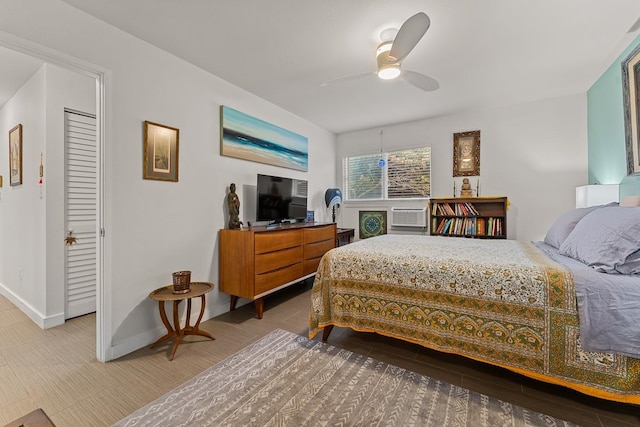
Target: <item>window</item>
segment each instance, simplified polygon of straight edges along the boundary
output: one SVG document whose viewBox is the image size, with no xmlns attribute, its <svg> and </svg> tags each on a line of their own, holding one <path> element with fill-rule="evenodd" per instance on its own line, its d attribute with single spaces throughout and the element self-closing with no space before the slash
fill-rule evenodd
<svg viewBox="0 0 640 427">
<path fill-rule="evenodd" d="M 349 157 L 343 159 L 343 184 L 345 200 L 369 200 L 411 198 L 425 198 L 430 196 L 430 186 L 431 182 L 430 169 L 431 152 L 430 147 L 423 147 L 414 149 L 394 151 L 380 154 Z"/>
</svg>

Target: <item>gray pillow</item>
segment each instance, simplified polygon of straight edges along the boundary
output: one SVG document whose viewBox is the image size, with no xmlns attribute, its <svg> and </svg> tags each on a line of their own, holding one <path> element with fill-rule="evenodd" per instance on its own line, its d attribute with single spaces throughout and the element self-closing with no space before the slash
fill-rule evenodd
<svg viewBox="0 0 640 427">
<path fill-rule="evenodd" d="M 559 253 L 581 261 L 599 271 L 609 273 L 623 273 L 625 263 L 629 257 L 640 249 L 640 208 L 602 207 L 594 210 L 580 220 L 559 248 Z"/>
<path fill-rule="evenodd" d="M 544 239 L 545 243 L 554 247 L 559 248 L 572 231 L 578 222 L 589 213 L 603 206 L 592 206 L 594 207 L 572 209 L 559 217 L 549 229 Z"/>
<path fill-rule="evenodd" d="M 640 274 L 640 251 L 637 251 L 627 257 L 627 258 L 623 264 L 617 267 L 616 271 L 620 273 L 629 275 L 634 274 Z"/>
</svg>

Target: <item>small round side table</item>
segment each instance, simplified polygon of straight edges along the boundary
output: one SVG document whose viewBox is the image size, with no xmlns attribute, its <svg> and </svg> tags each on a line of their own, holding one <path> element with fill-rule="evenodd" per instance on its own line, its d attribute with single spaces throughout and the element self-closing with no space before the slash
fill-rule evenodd
<svg viewBox="0 0 640 427">
<path fill-rule="evenodd" d="M 177 337 L 168 360 L 173 360 L 176 351 L 183 337 L 187 335 L 200 335 L 214 340 L 216 339 L 207 332 L 199 329 L 199 325 L 203 316 L 205 308 L 205 295 L 215 287 L 212 283 L 204 282 L 191 282 L 189 292 L 183 293 L 173 293 L 173 285 L 164 286 L 155 290 L 149 294 L 150 298 L 158 301 L 161 320 L 167 329 L 167 333 L 151 345 L 152 349 L 158 344 L 172 337 Z M 191 309 L 191 299 L 201 297 L 201 307 L 199 316 L 196 322 L 193 326 L 190 325 Z M 178 310 L 180 302 L 187 299 L 187 309 L 185 326 L 181 329 Z M 173 301 L 173 326 L 169 323 L 164 307 L 165 301 Z"/>
</svg>

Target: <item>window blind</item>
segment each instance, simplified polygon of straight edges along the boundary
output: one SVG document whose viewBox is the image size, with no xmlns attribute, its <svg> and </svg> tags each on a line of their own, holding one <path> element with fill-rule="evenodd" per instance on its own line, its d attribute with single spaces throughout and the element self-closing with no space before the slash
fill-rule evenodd
<svg viewBox="0 0 640 427">
<path fill-rule="evenodd" d="M 425 198 L 430 196 L 431 182 L 431 150 L 429 146 L 414 149 L 393 151 L 380 154 L 346 157 L 343 162 L 343 174 L 344 180 L 343 184 L 345 200 L 397 199 L 402 198 Z"/>
</svg>

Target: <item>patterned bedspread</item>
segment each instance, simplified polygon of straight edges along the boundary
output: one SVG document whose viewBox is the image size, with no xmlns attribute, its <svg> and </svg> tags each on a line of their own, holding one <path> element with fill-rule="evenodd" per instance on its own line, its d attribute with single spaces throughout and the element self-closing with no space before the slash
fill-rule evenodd
<svg viewBox="0 0 640 427">
<path fill-rule="evenodd" d="M 507 368 L 537 379 L 566 386 L 594 396 L 623 402 L 640 403 L 640 360 L 620 355 L 585 352 L 579 348 L 579 325 L 573 281 L 571 271 L 553 261 L 531 243 L 508 240 L 488 240 L 422 236 L 382 235 L 337 248 L 325 254 L 319 266 L 312 292 L 309 336 L 313 337 L 325 326 L 332 325 L 379 333 L 442 351 L 454 353 Z"/>
</svg>

